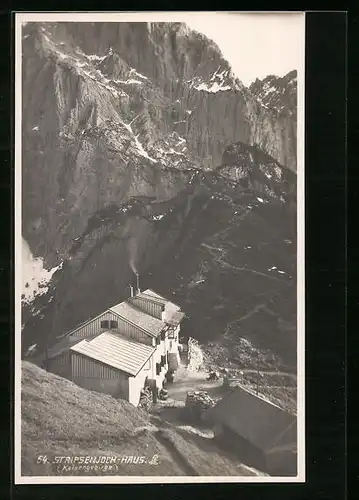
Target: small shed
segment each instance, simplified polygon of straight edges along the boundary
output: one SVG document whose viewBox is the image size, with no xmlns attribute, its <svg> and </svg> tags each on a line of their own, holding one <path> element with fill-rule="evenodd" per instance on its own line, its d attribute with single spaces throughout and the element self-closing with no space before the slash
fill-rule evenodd
<svg viewBox="0 0 359 500">
<path fill-rule="evenodd" d="M 297 475 L 297 421 L 296 417 L 267 400 L 241 387 L 237 387 L 228 394 L 206 413 L 206 418 L 213 426 L 215 438 L 223 446 L 238 455 L 243 462 L 248 464 L 272 475 Z"/>
</svg>

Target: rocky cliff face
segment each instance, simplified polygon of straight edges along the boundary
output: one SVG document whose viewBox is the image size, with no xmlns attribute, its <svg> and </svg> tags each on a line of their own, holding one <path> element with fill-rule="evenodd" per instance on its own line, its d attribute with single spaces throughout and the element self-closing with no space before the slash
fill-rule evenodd
<svg viewBox="0 0 359 500">
<path fill-rule="evenodd" d="M 255 96 L 263 106 L 277 117 L 278 122 L 282 124 L 282 131 L 284 135 L 287 147 L 283 155 L 280 160 L 295 172 L 296 170 L 296 162 L 297 146 L 296 142 L 297 132 L 297 71 L 293 70 L 283 77 L 278 77 L 271 74 L 262 80 L 257 79 L 250 85 L 249 89 L 253 96 Z"/>
<path fill-rule="evenodd" d="M 254 89 L 249 90 L 236 78 L 215 44 L 200 34 L 190 31 L 183 24 L 115 23 L 28 23 L 23 30 L 23 151 L 22 165 L 23 185 L 23 235 L 35 257 L 41 257 L 47 269 L 61 265 L 53 275 L 48 292 L 24 310 L 24 347 L 35 340 L 39 342 L 46 332 L 56 335 L 124 298 L 135 269 L 149 279 L 148 270 L 163 262 L 176 249 L 180 258 L 189 234 L 197 228 L 202 216 L 214 215 L 213 204 L 234 206 L 239 195 L 258 197 L 269 212 L 272 205 L 278 206 L 278 222 L 286 227 L 293 227 L 295 204 L 295 118 L 293 114 L 280 113 L 262 104 Z M 241 201 L 242 210 L 248 205 Z"/>
</svg>

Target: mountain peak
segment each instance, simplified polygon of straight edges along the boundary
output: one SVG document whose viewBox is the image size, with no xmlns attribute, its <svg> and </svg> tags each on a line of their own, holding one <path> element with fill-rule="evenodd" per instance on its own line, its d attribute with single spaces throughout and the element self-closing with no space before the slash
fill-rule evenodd
<svg viewBox="0 0 359 500">
<path fill-rule="evenodd" d="M 292 70 L 282 77 L 280 77 L 273 75 L 268 75 L 263 79 L 257 79 L 248 87 L 251 93 L 263 106 L 277 114 L 281 115 L 296 116 L 297 100 L 297 70 Z"/>
</svg>

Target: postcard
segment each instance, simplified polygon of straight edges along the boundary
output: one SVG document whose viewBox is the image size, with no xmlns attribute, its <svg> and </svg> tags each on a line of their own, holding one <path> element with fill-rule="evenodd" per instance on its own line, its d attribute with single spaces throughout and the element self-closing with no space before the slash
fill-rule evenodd
<svg viewBox="0 0 359 500">
<path fill-rule="evenodd" d="M 305 18 L 304 12 L 248 12 L 16 13 L 15 238 L 16 268 L 15 397 L 15 484 L 104 483 L 305 482 L 304 293 L 304 97 Z"/>
</svg>

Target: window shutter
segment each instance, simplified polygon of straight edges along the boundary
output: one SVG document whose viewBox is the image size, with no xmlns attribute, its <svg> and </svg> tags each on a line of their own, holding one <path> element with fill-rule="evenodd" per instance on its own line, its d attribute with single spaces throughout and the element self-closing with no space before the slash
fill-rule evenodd
<svg viewBox="0 0 359 500">
<path fill-rule="evenodd" d="M 160 375 L 161 367 L 162 366 L 158 363 L 156 363 L 156 375 Z"/>
<path fill-rule="evenodd" d="M 118 321 L 114 320 L 111 320 L 110 323 L 110 329 L 118 329 Z"/>
<path fill-rule="evenodd" d="M 164 341 L 165 339 L 165 331 L 162 331 L 161 334 L 161 340 Z"/>
<path fill-rule="evenodd" d="M 156 345 L 159 345 L 161 340 L 159 336 L 157 336 L 156 339 Z"/>
</svg>

